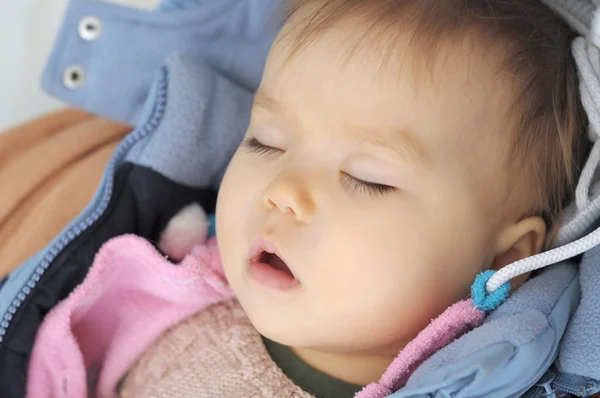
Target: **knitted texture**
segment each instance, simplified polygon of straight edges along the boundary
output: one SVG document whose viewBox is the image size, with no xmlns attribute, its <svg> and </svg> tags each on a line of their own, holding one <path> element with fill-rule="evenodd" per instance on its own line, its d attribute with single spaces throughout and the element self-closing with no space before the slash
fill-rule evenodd
<svg viewBox="0 0 600 398">
<path fill-rule="evenodd" d="M 567 23 L 569 23 L 572 28 L 585 37 L 589 31 L 589 26 L 596 7 L 593 0 L 582 0 L 578 1 L 568 0 L 542 0 L 546 5 L 562 16 Z"/>
<path fill-rule="evenodd" d="M 263 343 L 260 335 L 253 327 L 237 300 L 230 300 L 213 306 L 180 323 L 163 334 L 138 361 L 131 369 L 121 389 L 121 397 L 174 398 L 196 397 L 194 398 L 283 397 L 305 398 L 314 397 L 290 381 L 271 359 Z"/>
</svg>

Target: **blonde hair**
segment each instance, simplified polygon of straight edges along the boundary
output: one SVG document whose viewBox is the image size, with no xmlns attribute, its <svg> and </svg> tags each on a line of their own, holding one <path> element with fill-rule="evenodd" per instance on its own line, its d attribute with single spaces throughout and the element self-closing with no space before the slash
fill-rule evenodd
<svg viewBox="0 0 600 398">
<path fill-rule="evenodd" d="M 416 54 L 429 59 L 435 57 L 439 47 L 450 40 L 468 37 L 474 39 L 485 47 L 497 49 L 501 54 L 502 64 L 499 70 L 513 78 L 517 90 L 511 111 L 516 132 L 511 140 L 506 166 L 510 168 L 512 176 L 518 175 L 523 183 L 514 186 L 513 191 L 525 189 L 532 191 L 528 215 L 541 215 L 549 228 L 555 226 L 566 204 L 572 198 L 579 172 L 587 154 L 588 145 L 585 133 L 588 122 L 580 100 L 576 65 L 569 49 L 575 34 L 556 14 L 537 0 L 298 0 L 291 3 L 288 16 L 289 26 L 286 36 L 292 38 L 290 57 L 315 41 L 327 30 L 339 22 L 357 20 L 350 26 L 365 29 L 362 38 L 368 38 L 371 46 L 374 37 L 388 38 L 390 46 L 395 46 L 394 39 L 412 28 L 411 45 Z M 513 196 L 522 198 L 523 193 L 513 192 Z"/>
</svg>

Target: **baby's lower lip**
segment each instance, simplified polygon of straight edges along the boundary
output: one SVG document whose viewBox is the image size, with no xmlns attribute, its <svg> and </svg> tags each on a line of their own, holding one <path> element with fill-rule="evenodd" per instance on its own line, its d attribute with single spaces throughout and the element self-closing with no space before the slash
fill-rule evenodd
<svg viewBox="0 0 600 398">
<path fill-rule="evenodd" d="M 299 281 L 291 275 L 283 271 L 279 270 L 268 264 L 263 263 L 259 261 L 249 260 L 248 273 L 250 277 L 257 282 L 269 288 L 280 290 L 291 290 L 299 287 L 300 285 Z"/>
</svg>

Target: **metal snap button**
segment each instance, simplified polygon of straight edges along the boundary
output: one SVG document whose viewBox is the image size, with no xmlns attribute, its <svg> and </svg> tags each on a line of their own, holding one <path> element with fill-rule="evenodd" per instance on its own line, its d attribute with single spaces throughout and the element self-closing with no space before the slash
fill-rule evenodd
<svg viewBox="0 0 600 398">
<path fill-rule="evenodd" d="M 63 82 L 66 87 L 70 89 L 76 89 L 82 86 L 84 82 L 85 78 L 85 73 L 83 69 L 80 65 L 71 65 L 65 69 L 63 76 Z"/>
<path fill-rule="evenodd" d="M 101 33 L 102 29 L 102 23 L 98 17 L 92 16 L 87 16 L 80 20 L 78 27 L 78 31 L 81 38 L 87 41 L 92 41 L 98 38 Z"/>
</svg>

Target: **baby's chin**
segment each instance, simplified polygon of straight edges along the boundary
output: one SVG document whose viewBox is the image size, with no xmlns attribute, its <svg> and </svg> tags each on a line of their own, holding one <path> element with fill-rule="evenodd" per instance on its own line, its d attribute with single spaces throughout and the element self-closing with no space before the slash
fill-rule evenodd
<svg viewBox="0 0 600 398">
<path fill-rule="evenodd" d="M 263 336 L 268 339 L 283 345 L 290 346 L 294 346 L 299 343 L 294 335 L 294 331 L 282 326 L 284 326 L 275 319 L 263 313 L 261 314 L 246 310 L 243 304 L 242 305 L 254 328 Z"/>
<path fill-rule="evenodd" d="M 330 351 L 351 351 L 352 343 L 342 344 L 345 340 L 352 341 L 351 337 L 347 339 L 343 332 L 330 323 L 316 321 L 310 322 L 311 315 L 305 311 L 288 310 L 270 307 L 244 304 L 244 300 L 241 298 L 240 302 L 254 328 L 264 337 L 277 343 L 291 347 L 297 347 Z M 342 341 L 338 337 L 343 337 Z"/>
</svg>

